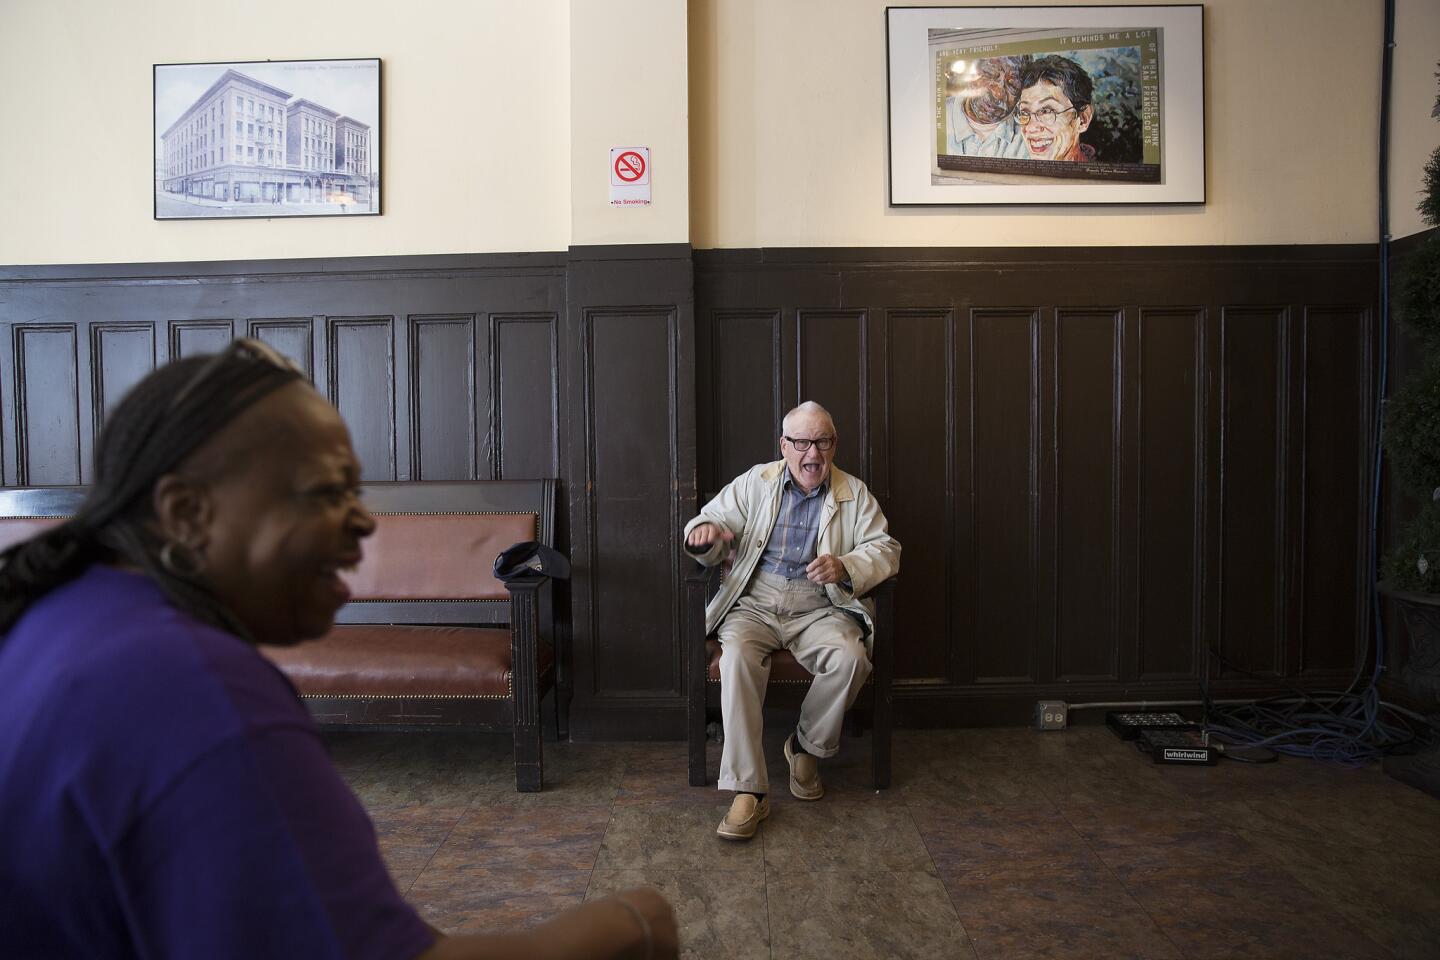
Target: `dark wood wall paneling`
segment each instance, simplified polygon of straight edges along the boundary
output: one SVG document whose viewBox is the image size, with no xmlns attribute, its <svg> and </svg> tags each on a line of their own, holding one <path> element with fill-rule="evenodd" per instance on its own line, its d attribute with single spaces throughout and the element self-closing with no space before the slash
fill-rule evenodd
<svg viewBox="0 0 1440 960">
<path fill-rule="evenodd" d="M 1085 699 L 1196 698 L 1202 676 L 1223 692 L 1278 690 L 1285 681 L 1347 682 L 1367 653 L 1365 529 L 1374 390 L 1376 255 L 1372 247 L 1057 250 L 851 250 L 713 251 L 696 253 L 701 490 L 713 490 L 751 463 L 772 457 L 779 414 L 801 399 L 815 399 L 834 411 L 842 446 L 836 462 L 864 478 L 881 499 L 904 551 L 895 636 L 899 715 L 911 722 L 1021 721 L 1041 695 Z"/>
<path fill-rule="evenodd" d="M 0 319 L 11 347 L 0 359 L 0 376 L 6 380 L 0 477 L 7 486 L 89 482 L 93 441 L 105 417 L 129 388 L 159 363 L 220 348 L 235 336 L 256 336 L 297 361 L 346 418 L 367 480 L 392 480 L 556 476 L 559 468 L 558 365 L 564 298 L 565 254 L 532 254 L 489 257 L 370 258 L 357 260 L 28 268 L 0 270 Z"/>
<path fill-rule="evenodd" d="M 1367 247 L 1123 250 L 824 250 L 691 252 L 684 244 L 534 254 L 201 264 L 0 269 L 0 484 L 84 483 L 98 425 L 126 389 L 158 363 L 216 348 L 235 335 L 256 335 L 297 360 L 347 417 L 369 479 L 560 477 L 559 542 L 572 553 L 574 578 L 560 589 L 577 660 L 574 729 L 578 737 L 678 736 L 682 725 L 679 575 L 687 566 L 678 533 L 700 496 L 777 451 L 778 417 L 803 396 L 832 409 L 842 438 L 838 462 L 873 486 L 905 548 L 895 642 L 899 719 L 911 723 L 1020 722 L 1040 695 L 1084 699 L 1193 697 L 1206 670 L 1218 691 L 1274 691 L 1284 681 L 1346 681 L 1365 649 L 1363 545 L 1374 371 L 1375 252 Z M 1236 663 L 1232 670 L 1205 656 L 1211 646 Z"/>
<path fill-rule="evenodd" d="M 578 665 L 572 727 L 578 737 L 679 735 L 683 653 L 676 639 L 682 559 L 677 530 L 696 502 L 692 264 L 688 245 L 580 249 L 567 253 L 190 264 L 0 268 L 0 322 L 10 349 L 0 350 L 0 480 L 9 486 L 88 483 L 94 440 L 104 418 L 129 388 L 159 363 L 220 348 L 235 335 L 255 335 L 298 361 L 346 419 L 367 480 L 558 477 L 567 506 L 557 523 L 558 543 L 574 555 L 574 578 L 559 589 Z"/>
<path fill-rule="evenodd" d="M 570 584 L 570 609 L 575 628 L 576 689 L 571 721 L 587 736 L 614 738 L 679 736 L 683 718 L 681 695 L 685 651 L 679 642 L 681 618 L 679 579 L 690 562 L 680 543 L 680 527 L 695 508 L 695 370 L 692 260 L 686 244 L 573 250 L 567 278 L 567 330 L 563 348 L 564 394 L 572 565 L 579 574 Z"/>
</svg>

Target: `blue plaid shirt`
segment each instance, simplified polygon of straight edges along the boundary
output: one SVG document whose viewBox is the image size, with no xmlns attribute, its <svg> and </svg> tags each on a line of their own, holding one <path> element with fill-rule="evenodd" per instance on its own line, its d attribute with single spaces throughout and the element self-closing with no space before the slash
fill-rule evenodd
<svg viewBox="0 0 1440 960">
<path fill-rule="evenodd" d="M 829 485 L 829 476 L 819 487 L 807 494 L 787 469 L 779 512 L 758 568 L 764 572 L 781 575 L 789 579 L 802 579 L 806 577 L 806 569 L 816 558 L 820 514 Z"/>
</svg>

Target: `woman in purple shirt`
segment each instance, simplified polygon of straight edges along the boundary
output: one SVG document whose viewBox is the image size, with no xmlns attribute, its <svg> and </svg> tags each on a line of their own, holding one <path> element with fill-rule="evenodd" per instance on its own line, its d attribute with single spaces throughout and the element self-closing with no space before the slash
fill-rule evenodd
<svg viewBox="0 0 1440 960">
<path fill-rule="evenodd" d="M 673 914 L 658 893 L 641 889 L 587 904 L 526 932 L 445 939 L 404 902 L 386 872 L 368 816 L 333 768 L 311 719 L 286 679 L 253 648 L 256 643 L 292 644 L 322 636 L 349 595 L 339 573 L 357 564 L 374 523 L 358 498 L 359 469 L 342 419 L 293 366 L 258 341 L 240 340 L 216 356 L 177 361 L 146 377 L 118 406 L 97 442 L 95 484 L 76 517 L 0 555 L 0 951 L 8 958 L 443 958 L 536 957 L 575 958 L 674 957 L 677 947 Z"/>
</svg>

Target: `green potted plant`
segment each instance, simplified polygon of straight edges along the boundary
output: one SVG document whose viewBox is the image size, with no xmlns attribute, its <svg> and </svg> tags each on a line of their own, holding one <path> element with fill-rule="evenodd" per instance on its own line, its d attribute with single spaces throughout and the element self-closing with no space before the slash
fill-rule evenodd
<svg viewBox="0 0 1440 960">
<path fill-rule="evenodd" d="M 1423 355 L 1420 367 L 1391 395 L 1386 407 L 1384 447 L 1394 474 L 1406 491 L 1419 499 L 1422 507 L 1404 528 L 1398 543 L 1382 561 L 1383 591 L 1398 602 L 1409 633 L 1410 651 L 1402 675 L 1411 693 L 1433 705 L 1440 704 L 1440 233 L 1432 232 L 1403 261 L 1397 277 L 1396 303 L 1399 318 Z M 1425 165 L 1422 199 L 1418 207 L 1425 224 L 1440 227 L 1440 150 L 1438 146 Z M 1432 115 L 1440 120 L 1439 97 Z"/>
</svg>

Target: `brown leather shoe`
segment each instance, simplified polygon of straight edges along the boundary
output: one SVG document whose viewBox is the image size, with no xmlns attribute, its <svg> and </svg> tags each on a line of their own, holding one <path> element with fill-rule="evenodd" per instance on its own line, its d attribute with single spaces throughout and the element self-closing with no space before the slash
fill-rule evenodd
<svg viewBox="0 0 1440 960">
<path fill-rule="evenodd" d="M 802 800 L 820 800 L 824 793 L 824 788 L 819 775 L 818 761 L 815 757 L 794 748 L 795 735 L 793 731 L 784 743 L 784 755 L 789 765 L 790 775 L 790 790 L 793 796 Z"/>
<path fill-rule="evenodd" d="M 728 812 L 717 829 L 717 834 L 720 838 L 735 840 L 746 840 L 755 836 L 761 821 L 767 818 L 770 812 L 768 796 L 757 800 L 753 794 L 745 793 L 737 793 Z"/>
</svg>

